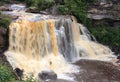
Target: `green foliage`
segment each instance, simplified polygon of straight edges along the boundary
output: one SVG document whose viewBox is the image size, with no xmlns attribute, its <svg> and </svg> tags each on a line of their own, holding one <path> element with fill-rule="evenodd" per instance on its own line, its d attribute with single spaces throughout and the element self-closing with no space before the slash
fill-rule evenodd
<svg viewBox="0 0 120 82">
<path fill-rule="evenodd" d="M 16 82 L 16 80 L 11 68 L 8 66 L 2 63 L 1 59 L 0 61 L 0 82 Z"/>
<path fill-rule="evenodd" d="M 68 8 L 63 5 L 58 5 L 58 8 L 57 9 L 59 14 L 67 14 L 68 12 Z"/>
<path fill-rule="evenodd" d="M 0 13 L 0 27 L 3 27 L 8 28 L 9 25 L 11 20 L 9 17 L 5 16 Z"/>
<path fill-rule="evenodd" d="M 26 4 L 29 6 L 34 6 L 38 8 L 40 10 L 44 10 L 51 7 L 53 5 L 54 1 L 55 0 L 26 0 Z"/>
<path fill-rule="evenodd" d="M 61 6 L 62 5 L 58 6 L 58 12 L 61 14 L 70 14 L 71 16 L 71 14 L 77 17 L 79 21 L 80 19 L 85 25 L 86 21 L 87 17 L 86 19 L 87 15 L 87 4 L 85 0 L 64 0 L 64 4 L 65 5 Z"/>
<path fill-rule="evenodd" d="M 4 18 L 0 20 L 0 28 L 1 26 L 4 27 L 8 28 L 9 22 L 10 24 L 10 19 L 8 18 Z"/>
<path fill-rule="evenodd" d="M 98 26 L 94 28 L 92 27 L 93 28 L 89 28 L 89 29 L 94 36 L 95 36 L 97 40 L 103 44 L 108 45 L 111 47 L 113 46 L 116 47 L 114 46 L 119 47 L 120 45 L 120 28 L 106 27 L 102 25 L 100 26 Z"/>
<path fill-rule="evenodd" d="M 58 13 L 61 14 L 68 14 L 76 16 L 78 20 L 80 20 L 85 24 L 86 24 L 87 14 L 87 4 L 86 0 L 26 0 L 26 4 L 29 6 L 34 6 L 38 9 L 40 10 L 44 10 L 51 7 L 56 4 L 58 9 Z"/>
</svg>

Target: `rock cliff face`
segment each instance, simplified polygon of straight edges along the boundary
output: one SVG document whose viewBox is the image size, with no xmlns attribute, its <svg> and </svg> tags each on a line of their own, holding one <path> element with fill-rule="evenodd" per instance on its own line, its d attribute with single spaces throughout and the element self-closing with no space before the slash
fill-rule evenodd
<svg viewBox="0 0 120 82">
<path fill-rule="evenodd" d="M 96 0 L 93 2 L 89 2 L 90 6 L 89 7 L 88 14 L 88 18 L 93 19 L 94 20 L 96 24 L 102 24 L 113 27 L 120 27 L 120 0 Z"/>
</svg>

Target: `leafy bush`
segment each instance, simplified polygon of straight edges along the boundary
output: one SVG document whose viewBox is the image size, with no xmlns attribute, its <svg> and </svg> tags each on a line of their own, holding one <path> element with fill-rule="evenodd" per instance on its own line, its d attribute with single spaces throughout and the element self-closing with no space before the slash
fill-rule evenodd
<svg viewBox="0 0 120 82">
<path fill-rule="evenodd" d="M 108 45 L 112 47 L 113 46 L 119 47 L 120 45 L 120 35 L 119 31 L 120 33 L 120 28 L 107 27 L 102 25 L 100 26 L 99 26 L 92 28 L 94 27 L 90 28 L 89 29 L 94 36 L 95 36 L 97 40 L 103 44 Z"/>
<path fill-rule="evenodd" d="M 8 28 L 10 21 L 10 19 L 8 18 L 4 18 L 0 20 L 0 27 L 4 27 Z"/>
<path fill-rule="evenodd" d="M 38 8 L 40 10 L 44 10 L 51 7 L 53 5 L 54 1 L 55 0 L 26 0 L 26 4 L 29 6 L 34 6 Z"/>
<path fill-rule="evenodd" d="M 11 19 L 7 16 L 2 15 L 0 11 L 0 27 L 3 27 L 8 28 L 8 27 L 10 23 Z"/>
<path fill-rule="evenodd" d="M 71 14 L 77 17 L 79 21 L 80 20 L 85 24 L 86 23 L 87 15 L 87 4 L 85 0 L 64 0 L 64 4 L 65 5 L 61 6 L 62 5 L 58 6 L 58 10 L 59 14 L 70 14 L 71 16 Z"/>
<path fill-rule="evenodd" d="M 68 12 L 68 8 L 63 5 L 58 5 L 58 8 L 57 9 L 59 14 L 67 14 Z"/>
<path fill-rule="evenodd" d="M 12 69 L 8 66 L 2 63 L 1 59 L 0 61 L 0 82 L 16 82 L 16 81 L 13 71 L 12 73 Z"/>
</svg>

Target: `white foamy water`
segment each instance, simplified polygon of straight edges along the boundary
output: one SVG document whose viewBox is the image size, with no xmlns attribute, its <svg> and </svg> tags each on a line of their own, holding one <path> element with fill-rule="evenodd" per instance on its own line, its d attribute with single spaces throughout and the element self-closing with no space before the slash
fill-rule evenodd
<svg viewBox="0 0 120 82">
<path fill-rule="evenodd" d="M 19 68 L 24 70 L 24 79 L 26 79 L 25 77 L 30 75 L 28 74 L 34 74 L 34 76 L 37 80 L 38 78 L 38 73 L 39 73 L 44 70 L 50 70 L 54 71 L 57 75 L 58 79 L 63 79 L 67 80 L 74 81 L 74 77 L 70 76 L 70 74 L 74 73 L 78 73 L 80 69 L 80 68 L 74 65 L 70 64 L 67 63 L 62 56 L 63 55 L 55 56 L 53 55 L 55 54 L 49 54 L 49 56 L 47 56 L 41 59 L 41 61 L 40 61 L 33 59 L 29 59 L 24 56 L 24 54 L 17 53 L 17 54 L 11 51 L 9 51 L 5 53 L 6 56 L 11 65 L 12 65 L 13 69 L 18 68 L 19 66 Z M 50 63 L 50 62 L 52 62 L 51 66 Z"/>
<path fill-rule="evenodd" d="M 25 11 L 26 7 L 25 5 L 21 4 L 14 4 L 10 6 L 9 9 L 15 11 L 15 10 L 20 11 Z"/>
</svg>

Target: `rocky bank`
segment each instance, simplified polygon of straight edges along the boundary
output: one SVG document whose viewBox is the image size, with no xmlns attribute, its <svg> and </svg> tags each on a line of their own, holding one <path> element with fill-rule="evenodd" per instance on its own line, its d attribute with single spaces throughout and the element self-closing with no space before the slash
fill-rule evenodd
<svg viewBox="0 0 120 82">
<path fill-rule="evenodd" d="M 119 28 L 120 26 L 120 0 L 95 0 L 95 2 L 91 3 L 90 4 L 88 12 L 88 18 L 93 19 L 94 20 L 96 24 L 101 24 L 101 23 L 108 26 L 117 27 Z"/>
</svg>

